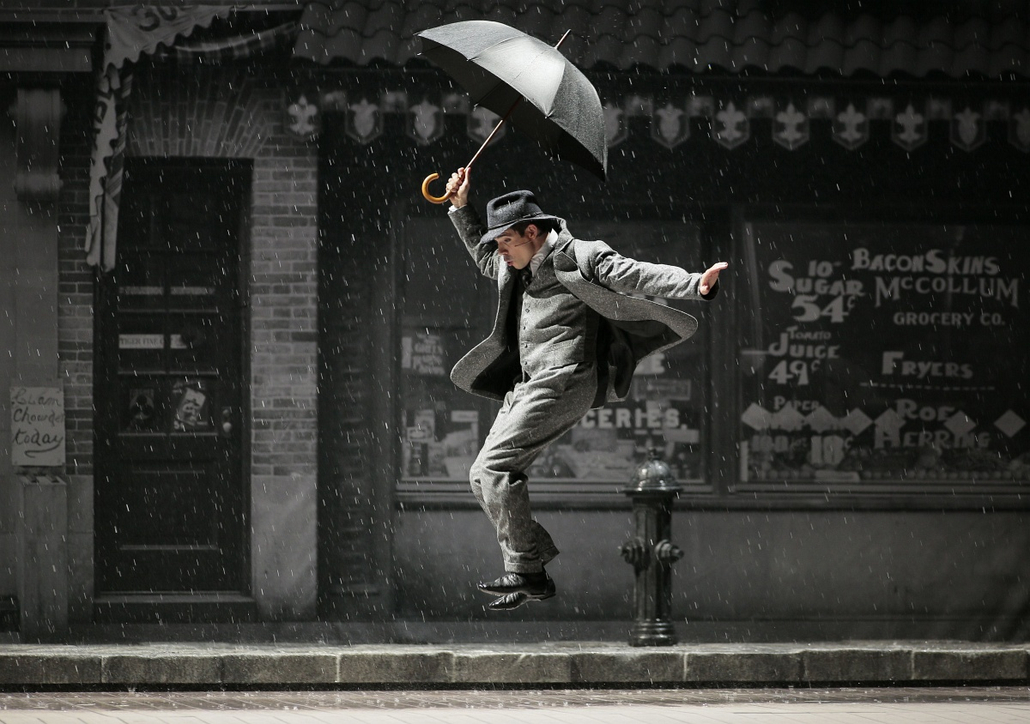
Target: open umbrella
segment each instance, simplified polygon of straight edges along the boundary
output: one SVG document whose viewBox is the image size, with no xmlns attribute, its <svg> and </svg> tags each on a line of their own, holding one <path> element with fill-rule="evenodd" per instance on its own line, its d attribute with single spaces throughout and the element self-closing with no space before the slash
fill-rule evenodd
<svg viewBox="0 0 1030 724">
<path fill-rule="evenodd" d="M 596 90 L 587 78 L 558 51 L 561 41 L 554 47 L 502 23 L 491 21 L 461 21 L 422 31 L 416 34 L 423 42 L 422 55 L 436 63 L 468 91 L 471 101 L 503 117 L 466 167 L 470 167 L 506 120 L 538 141 L 541 146 L 556 157 L 576 163 L 604 180 L 607 168 L 607 150 L 603 110 Z M 433 173 L 422 184 L 423 196 L 435 203 L 444 203 L 449 196 L 435 197 L 428 192 L 428 185 L 440 175 Z"/>
</svg>

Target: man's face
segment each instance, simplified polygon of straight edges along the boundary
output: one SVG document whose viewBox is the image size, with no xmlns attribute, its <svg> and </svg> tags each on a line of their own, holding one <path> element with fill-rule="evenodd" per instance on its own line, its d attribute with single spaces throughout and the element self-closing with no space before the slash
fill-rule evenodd
<svg viewBox="0 0 1030 724">
<path fill-rule="evenodd" d="M 510 267 L 520 270 L 528 266 L 532 258 L 543 244 L 544 239 L 536 226 L 532 224 L 526 228 L 524 233 L 520 234 L 511 228 L 501 233 L 496 239 L 499 254 Z"/>
</svg>

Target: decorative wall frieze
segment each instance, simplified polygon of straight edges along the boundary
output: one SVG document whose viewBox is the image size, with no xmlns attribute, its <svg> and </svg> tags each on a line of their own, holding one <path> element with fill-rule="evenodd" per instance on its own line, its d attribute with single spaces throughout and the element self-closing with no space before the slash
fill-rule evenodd
<svg viewBox="0 0 1030 724">
<path fill-rule="evenodd" d="M 743 93 L 739 95 L 653 93 L 604 98 L 603 107 L 609 148 L 615 148 L 638 132 L 640 118 L 646 119 L 650 140 L 672 151 L 687 142 L 711 141 L 731 151 L 742 147 L 754 137 L 756 120 L 771 120 L 771 141 L 792 152 L 805 146 L 814 135 L 827 134 L 846 150 L 858 150 L 875 134 L 881 133 L 906 152 L 914 152 L 931 140 L 931 129 L 947 123 L 949 144 L 968 153 L 1002 137 L 1022 153 L 1030 153 L 1030 100 L 935 94 L 815 94 L 799 91 L 780 95 Z M 316 114 L 343 113 L 346 134 L 359 143 L 369 143 L 383 133 L 383 119 L 391 114 L 404 114 L 406 134 L 419 145 L 432 145 L 446 134 L 445 117 L 456 114 L 467 116 L 466 133 L 474 140 L 482 141 L 500 118 L 485 108 L 471 107 L 466 96 L 458 92 L 430 94 L 403 90 L 357 91 L 333 90 L 313 96 L 308 90 L 304 103 L 317 104 Z M 295 108 L 301 93 L 286 93 L 285 105 Z M 1004 134 L 988 134 L 988 124 L 1005 124 Z M 707 121 L 707 132 L 697 133 L 699 119 L 702 129 Z"/>
</svg>

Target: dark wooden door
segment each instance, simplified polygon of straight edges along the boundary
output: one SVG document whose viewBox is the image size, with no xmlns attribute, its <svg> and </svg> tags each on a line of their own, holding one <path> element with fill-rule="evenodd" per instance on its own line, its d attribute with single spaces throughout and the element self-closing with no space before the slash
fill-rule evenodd
<svg viewBox="0 0 1030 724">
<path fill-rule="evenodd" d="M 119 225 L 117 266 L 101 281 L 97 312 L 95 506 L 97 594 L 245 590 L 245 508 L 241 454 L 244 437 L 242 406 L 242 350 L 239 276 L 241 207 L 249 177 L 245 170 L 231 165 L 135 160 L 127 164 Z"/>
</svg>

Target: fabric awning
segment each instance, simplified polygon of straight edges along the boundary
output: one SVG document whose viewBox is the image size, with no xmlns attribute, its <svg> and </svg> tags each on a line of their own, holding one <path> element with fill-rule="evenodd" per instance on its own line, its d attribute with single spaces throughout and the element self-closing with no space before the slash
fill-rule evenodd
<svg viewBox="0 0 1030 724">
<path fill-rule="evenodd" d="M 185 41 L 197 28 L 207 28 L 218 18 L 227 18 L 233 8 L 226 6 L 139 6 L 130 8 L 116 8 L 105 11 L 107 38 L 102 69 L 98 75 L 97 108 L 94 121 L 94 144 L 91 161 L 89 201 L 89 221 L 86 237 L 87 262 L 109 271 L 115 264 L 117 230 L 127 128 L 126 105 L 132 84 L 131 66 L 143 56 L 152 55 L 184 61 L 198 60 L 220 62 L 247 57 L 274 47 L 284 38 L 293 38 L 298 29 L 295 21 L 262 31 L 201 41 Z"/>
<path fill-rule="evenodd" d="M 190 34 L 197 26 L 209 26 L 216 17 L 226 17 L 229 12 L 229 7 L 197 6 L 182 8 L 141 7 L 105 9 L 107 39 L 105 45 L 103 64 L 98 75 L 97 107 L 94 119 L 94 142 L 90 167 L 89 218 L 86 237 L 87 262 L 109 271 L 114 266 L 119 203 L 121 190 L 127 122 L 125 104 L 131 89 L 131 73 L 122 73 L 127 63 L 135 62 L 143 55 L 153 54 L 161 47 L 174 43 L 176 38 Z"/>
</svg>

